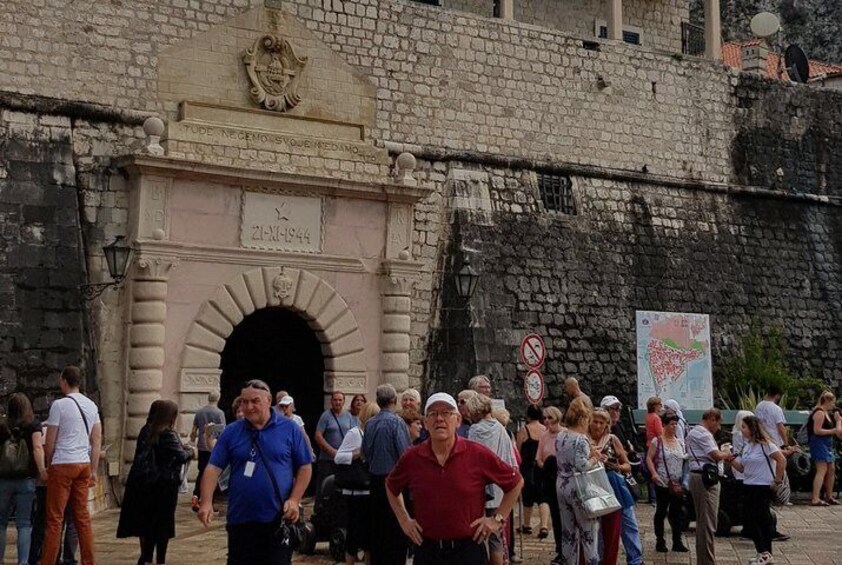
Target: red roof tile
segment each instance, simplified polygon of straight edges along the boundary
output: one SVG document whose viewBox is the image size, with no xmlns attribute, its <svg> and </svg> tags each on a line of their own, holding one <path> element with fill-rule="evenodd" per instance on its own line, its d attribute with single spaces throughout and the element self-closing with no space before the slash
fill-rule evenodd
<svg viewBox="0 0 842 565">
<path fill-rule="evenodd" d="M 729 66 L 736 69 L 742 69 L 742 47 L 760 44 L 761 40 L 756 39 L 746 41 L 737 43 L 724 43 L 722 47 L 723 59 L 724 63 Z M 810 77 L 816 77 L 824 74 L 833 75 L 842 73 L 842 65 L 830 65 L 818 61 L 810 60 Z M 766 66 L 767 76 L 775 79 L 778 75 L 778 66 L 780 62 L 780 56 L 776 53 L 770 50 L 767 57 Z M 789 78 L 781 63 L 781 71 L 787 80 Z"/>
</svg>

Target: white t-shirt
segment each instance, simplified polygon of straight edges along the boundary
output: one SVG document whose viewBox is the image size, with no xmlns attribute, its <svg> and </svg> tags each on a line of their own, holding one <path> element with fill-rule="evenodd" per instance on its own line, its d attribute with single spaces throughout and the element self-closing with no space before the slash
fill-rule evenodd
<svg viewBox="0 0 842 565">
<path fill-rule="evenodd" d="M 763 400 L 757 406 L 755 410 L 755 414 L 766 432 L 770 437 L 776 446 L 782 446 L 784 442 L 779 433 L 777 427 L 778 424 L 785 424 L 786 420 L 782 408 L 777 404 L 768 400 Z"/>
<path fill-rule="evenodd" d="M 89 399 L 81 393 L 71 393 L 69 396 L 76 400 L 77 404 L 69 398 L 57 399 L 52 403 L 46 425 L 50 427 L 59 427 L 53 456 L 51 464 L 69 464 L 90 463 L 90 441 L 88 432 L 79 409 L 81 407 L 87 419 L 88 430 L 92 429 L 94 425 L 100 422 L 97 406 Z"/>
<path fill-rule="evenodd" d="M 747 485 L 771 485 L 774 481 L 774 476 L 773 472 L 776 467 L 777 462 L 770 458 L 767 460 L 772 454 L 779 451 L 778 447 L 768 443 L 766 444 L 747 442 L 744 445 L 740 454 L 740 460 L 744 467 L 743 476 L 744 474 L 743 482 Z"/>
<path fill-rule="evenodd" d="M 299 427 L 304 428 L 305 426 L 303 419 L 298 415 L 297 414 L 293 414 L 290 418 L 293 422 L 297 424 Z"/>
<path fill-rule="evenodd" d="M 703 425 L 696 425 L 689 432 L 685 441 L 686 449 L 688 456 L 689 466 L 691 471 L 699 471 L 705 463 L 716 463 L 709 455 L 710 452 L 717 451 L 718 447 L 712 434 Z"/>
</svg>

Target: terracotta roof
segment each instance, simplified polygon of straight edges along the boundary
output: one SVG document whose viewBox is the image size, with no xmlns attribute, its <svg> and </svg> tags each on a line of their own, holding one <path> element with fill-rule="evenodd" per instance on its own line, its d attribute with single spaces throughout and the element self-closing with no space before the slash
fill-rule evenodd
<svg viewBox="0 0 842 565">
<path fill-rule="evenodd" d="M 742 48 L 746 46 L 758 45 L 762 41 L 757 39 L 736 43 L 724 43 L 722 47 L 723 57 L 725 64 L 733 68 L 738 69 L 742 69 Z M 816 77 L 824 74 L 833 75 L 842 73 L 842 65 L 832 65 L 823 63 L 818 61 L 810 60 L 810 77 Z M 767 77 L 772 78 L 777 77 L 780 56 L 770 50 L 767 57 L 766 64 Z M 784 77 L 789 78 L 785 69 L 782 69 Z"/>
</svg>

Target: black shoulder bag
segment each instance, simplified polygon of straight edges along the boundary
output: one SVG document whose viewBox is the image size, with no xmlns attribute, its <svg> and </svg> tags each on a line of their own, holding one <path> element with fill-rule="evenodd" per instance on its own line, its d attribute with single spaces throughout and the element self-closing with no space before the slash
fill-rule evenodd
<svg viewBox="0 0 842 565">
<path fill-rule="evenodd" d="M 695 454 L 688 442 L 687 446 L 697 463 L 701 465 L 701 469 L 699 472 L 701 473 L 703 485 L 709 488 L 719 484 L 719 471 L 717 465 L 710 463 L 706 463 L 702 464 Z"/>
<path fill-rule="evenodd" d="M 274 492 L 278 499 L 280 504 L 280 508 L 278 513 L 272 522 L 273 526 L 272 536 L 278 540 L 282 546 L 288 546 L 295 550 L 299 547 L 301 540 L 301 535 L 295 524 L 291 523 L 284 519 L 284 499 L 274 476 L 271 471 L 266 458 L 259 443 L 259 432 L 254 436 L 253 445 L 256 450 L 271 481 Z"/>
<path fill-rule="evenodd" d="M 334 476 L 335 485 L 341 489 L 363 491 L 368 490 L 370 486 L 371 476 L 366 462 L 361 458 L 352 459 L 351 464 L 337 464 Z M 372 441 L 376 440 L 376 430 L 375 435 Z"/>
</svg>

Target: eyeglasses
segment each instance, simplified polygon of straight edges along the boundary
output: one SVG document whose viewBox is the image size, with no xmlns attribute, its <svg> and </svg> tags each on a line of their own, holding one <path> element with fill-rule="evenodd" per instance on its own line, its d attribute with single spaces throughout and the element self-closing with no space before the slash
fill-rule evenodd
<svg viewBox="0 0 842 565">
<path fill-rule="evenodd" d="M 250 380 L 245 383 L 241 388 L 253 388 L 266 391 L 267 392 L 271 392 L 269 387 L 263 380 L 253 379 L 255 380 Z"/>
<path fill-rule="evenodd" d="M 455 411 L 449 410 L 447 411 L 429 411 L 426 413 L 426 417 L 434 420 L 440 417 L 446 419 L 455 415 Z"/>
<path fill-rule="evenodd" d="M 622 409 L 621 408 L 619 405 L 615 405 L 613 406 L 609 406 L 607 409 L 610 411 L 614 411 L 618 412 Z"/>
</svg>

